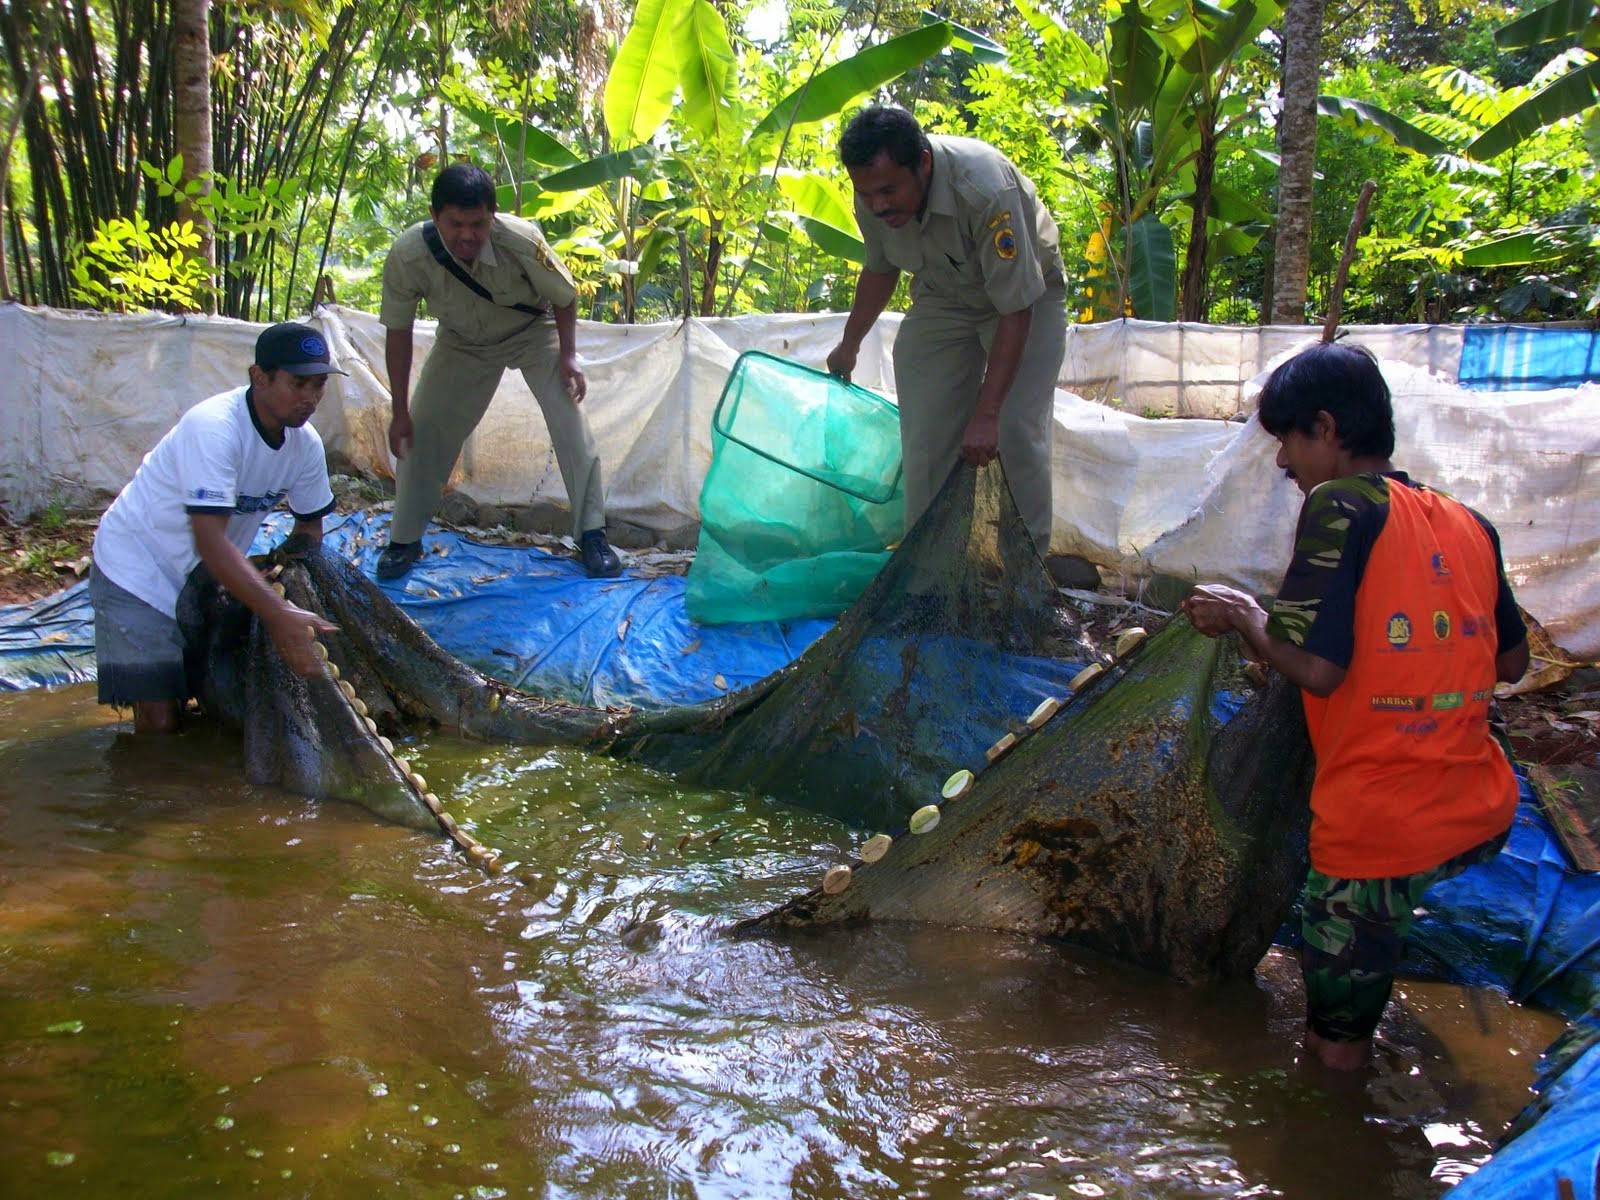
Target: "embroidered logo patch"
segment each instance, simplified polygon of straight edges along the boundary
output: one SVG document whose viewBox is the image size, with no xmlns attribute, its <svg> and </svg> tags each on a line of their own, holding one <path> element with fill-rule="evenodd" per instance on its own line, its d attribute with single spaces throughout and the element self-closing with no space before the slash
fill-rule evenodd
<svg viewBox="0 0 1600 1200">
<path fill-rule="evenodd" d="M 988 222 L 986 227 L 993 229 L 1010 221 L 1012 214 L 1011 210 L 1006 210 Z"/>
<path fill-rule="evenodd" d="M 1442 552 L 1435 552 L 1431 558 L 1431 566 L 1436 578 L 1450 576 L 1452 572 L 1446 561 L 1445 556 Z"/>
<path fill-rule="evenodd" d="M 321 337 L 316 335 L 308 335 L 301 340 L 300 348 L 303 353 L 312 357 L 322 357 L 328 354 L 327 346 Z"/>
<path fill-rule="evenodd" d="M 1436 640 L 1443 641 L 1448 639 L 1451 631 L 1451 619 L 1448 612 L 1441 610 L 1436 610 L 1433 614 L 1433 632 Z"/>
<path fill-rule="evenodd" d="M 1459 692 L 1440 693 L 1434 694 L 1432 698 L 1432 707 L 1436 710 L 1445 710 L 1461 708 L 1465 702 L 1465 693 Z"/>
<path fill-rule="evenodd" d="M 1388 619 L 1386 634 L 1386 639 L 1394 649 L 1404 649 L 1411 641 L 1413 634 L 1412 622 L 1405 612 L 1397 612 Z"/>
<path fill-rule="evenodd" d="M 1371 708 L 1375 711 L 1424 711 L 1428 698 L 1421 696 L 1391 694 L 1389 695 L 1372 695 L 1371 700 Z"/>
<path fill-rule="evenodd" d="M 1017 254 L 1014 230 L 1008 226 L 1001 229 L 995 234 L 994 241 L 996 251 L 1001 258 L 1008 260 L 1013 259 Z"/>
</svg>

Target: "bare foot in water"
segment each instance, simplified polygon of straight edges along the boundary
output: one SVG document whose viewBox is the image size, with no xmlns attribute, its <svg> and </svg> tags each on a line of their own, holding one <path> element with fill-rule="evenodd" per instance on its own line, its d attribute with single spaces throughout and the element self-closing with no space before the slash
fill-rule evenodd
<svg viewBox="0 0 1600 1200">
<path fill-rule="evenodd" d="M 1325 1066 L 1337 1070 L 1350 1071 L 1358 1069 L 1369 1060 L 1372 1043 L 1370 1038 L 1354 1042 L 1335 1042 L 1324 1038 L 1308 1029 L 1305 1034 L 1305 1048 Z"/>
</svg>

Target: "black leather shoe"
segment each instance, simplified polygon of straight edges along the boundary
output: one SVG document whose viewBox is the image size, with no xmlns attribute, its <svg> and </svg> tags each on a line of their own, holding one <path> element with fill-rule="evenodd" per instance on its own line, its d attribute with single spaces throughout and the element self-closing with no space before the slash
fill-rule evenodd
<svg viewBox="0 0 1600 1200">
<path fill-rule="evenodd" d="M 377 561 L 375 572 L 377 579 L 385 581 L 397 579 L 409 572 L 421 556 L 422 548 L 419 540 L 411 543 L 390 543 L 384 550 Z"/>
<path fill-rule="evenodd" d="M 608 542 L 603 529 L 585 531 L 580 538 L 581 559 L 586 572 L 590 578 L 611 578 L 621 573 L 622 565 L 619 558 Z"/>
</svg>

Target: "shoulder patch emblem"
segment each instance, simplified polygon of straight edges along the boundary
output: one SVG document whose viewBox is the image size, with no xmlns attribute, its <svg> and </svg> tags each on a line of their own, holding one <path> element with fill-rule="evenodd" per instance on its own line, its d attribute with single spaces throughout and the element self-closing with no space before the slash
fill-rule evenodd
<svg viewBox="0 0 1600 1200">
<path fill-rule="evenodd" d="M 987 224 L 987 228 L 993 229 L 1010 221 L 1012 214 L 1011 210 L 1006 210 L 991 220 Z"/>
<path fill-rule="evenodd" d="M 997 254 L 1003 259 L 1010 260 L 1016 256 L 1017 251 L 1014 231 L 1009 225 L 997 231 L 994 237 L 994 243 Z"/>
<path fill-rule="evenodd" d="M 560 274 L 548 245 L 541 241 L 538 245 L 538 257 L 541 264 L 544 268 L 552 273 Z"/>
</svg>

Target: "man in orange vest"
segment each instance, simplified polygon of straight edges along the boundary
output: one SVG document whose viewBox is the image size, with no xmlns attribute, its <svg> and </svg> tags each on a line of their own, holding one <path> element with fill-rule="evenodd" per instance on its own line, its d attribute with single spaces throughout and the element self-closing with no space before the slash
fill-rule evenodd
<svg viewBox="0 0 1600 1200">
<path fill-rule="evenodd" d="M 1270 613 L 1244 592 L 1218 585 L 1199 586 L 1181 606 L 1199 631 L 1211 636 L 1235 630 L 1250 654 L 1301 686 L 1318 769 L 1312 791 L 1311 863 L 1302 914 L 1302 967 L 1307 993 L 1306 1049 L 1331 1068 L 1354 1069 L 1366 1061 L 1420 900 L 1428 887 L 1498 854 L 1509 830 L 1519 791 L 1512 767 L 1488 727 L 1494 683 L 1520 679 L 1529 661 L 1526 631 L 1505 575 L 1495 527 L 1472 510 L 1409 479 L 1393 466 L 1394 430 L 1390 392 L 1370 354 L 1335 344 L 1321 344 L 1275 369 L 1259 398 L 1259 423 L 1280 442 L 1276 462 L 1305 494 L 1292 559 Z"/>
</svg>

